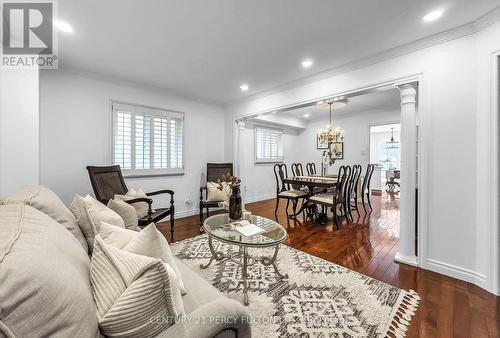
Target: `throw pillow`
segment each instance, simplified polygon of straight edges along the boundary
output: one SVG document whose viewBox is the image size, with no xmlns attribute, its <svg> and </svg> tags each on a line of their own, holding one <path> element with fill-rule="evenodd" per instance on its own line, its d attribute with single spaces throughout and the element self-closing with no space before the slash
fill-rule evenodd
<svg viewBox="0 0 500 338">
<path fill-rule="evenodd" d="M 18 204 L 0 205 L 0 313 L 0 337 L 100 337 L 94 301 L 89 278 L 90 260 L 87 253 L 76 238 L 57 222 L 46 214 L 28 205 Z"/>
<path fill-rule="evenodd" d="M 108 202 L 107 206 L 121 216 L 124 222 L 125 228 L 136 231 L 140 231 L 140 228 L 138 226 L 138 216 L 135 208 L 123 200 L 117 199 L 113 199 Z"/>
<path fill-rule="evenodd" d="M 207 201 L 210 202 L 220 202 L 227 201 L 229 198 L 231 194 L 231 190 L 227 182 L 222 182 L 223 189 L 221 191 L 219 188 L 219 184 L 216 182 L 207 182 Z"/>
<path fill-rule="evenodd" d="M 103 334 L 110 337 L 151 337 L 156 336 L 174 323 L 184 312 L 182 298 L 173 270 L 159 259 L 133 254 L 106 244 L 98 235 L 95 239 L 95 246 L 91 261 L 90 278 L 96 306 L 98 323 Z"/>
<path fill-rule="evenodd" d="M 182 294 L 186 294 L 187 292 L 184 286 L 179 269 L 178 269 L 169 245 L 166 239 L 156 227 L 154 223 L 151 223 L 133 237 L 127 245 L 122 249 L 129 252 L 159 259 L 173 267 L 177 276 L 179 284 Z"/>
<path fill-rule="evenodd" d="M 120 199 L 126 201 L 138 198 L 148 198 L 148 197 L 141 188 L 140 188 L 136 190 L 132 188 L 124 195 L 115 195 L 115 199 Z M 148 203 L 144 202 L 136 202 L 138 203 L 133 203 L 132 206 L 136 209 L 137 215 L 139 219 L 144 217 L 148 215 L 149 206 Z"/>
<path fill-rule="evenodd" d="M 72 213 L 54 192 L 47 188 L 42 186 L 29 186 L 14 195 L 3 200 L 3 204 L 22 203 L 27 204 L 49 216 L 70 231 L 78 240 L 82 245 L 87 252 L 88 248 L 86 240 L 79 227 L 76 219 Z"/>
<path fill-rule="evenodd" d="M 124 228 L 114 226 L 105 222 L 101 222 L 100 226 L 99 235 L 107 244 L 117 248 L 123 249 L 138 233 L 138 232 Z"/>
<path fill-rule="evenodd" d="M 91 196 L 87 194 L 85 197 L 83 197 L 77 194 L 70 205 L 70 209 L 74 215 L 77 219 L 81 216 L 83 212 L 84 204 L 86 204 L 91 207 L 92 207 L 99 217 L 100 220 L 121 227 L 126 227 L 123 218 L 116 212 Z"/>
<path fill-rule="evenodd" d="M 109 210 L 104 210 L 99 204 L 86 197 L 85 198 L 77 194 L 74 201 L 74 208 L 78 217 L 78 224 L 86 239 L 88 244 L 89 250 L 91 253 L 93 250 L 94 237 L 99 233 L 101 222 L 111 223 L 108 221 L 110 220 L 120 224 L 113 224 L 111 225 L 124 228 L 123 219 L 113 211 L 102 204 L 100 205 Z M 121 224 L 116 221 L 121 220 Z M 115 216 L 111 213 L 115 213 Z"/>
</svg>

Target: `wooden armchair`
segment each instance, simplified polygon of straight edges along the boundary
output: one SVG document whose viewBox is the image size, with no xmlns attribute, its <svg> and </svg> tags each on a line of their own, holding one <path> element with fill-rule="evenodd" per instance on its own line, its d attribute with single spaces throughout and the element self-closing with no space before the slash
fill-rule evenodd
<svg viewBox="0 0 500 338">
<path fill-rule="evenodd" d="M 233 163 L 207 163 L 207 182 L 217 182 L 218 179 L 222 179 L 225 174 L 233 175 Z M 201 187 L 200 188 L 199 215 L 200 221 L 200 229 L 203 225 L 204 215 L 204 210 L 205 208 L 208 218 L 209 214 L 209 209 L 218 207 L 218 202 L 211 202 L 207 201 L 208 195 L 207 189 L 206 185 Z"/>
<path fill-rule="evenodd" d="M 112 166 L 87 166 L 91 183 L 97 200 L 105 204 L 117 194 L 120 195 L 125 195 L 128 191 L 119 165 Z M 139 226 L 142 227 L 146 226 L 152 222 L 156 223 L 170 215 L 170 230 L 172 239 L 173 241 L 174 225 L 174 214 L 175 210 L 174 203 L 174 192 L 171 190 L 160 190 L 158 191 L 146 193 L 147 197 L 163 194 L 170 194 L 170 208 L 160 208 L 153 210 L 152 205 L 153 202 L 151 198 L 138 198 L 125 201 L 129 204 L 140 202 L 146 202 L 148 205 L 148 215 L 139 219 Z"/>
</svg>

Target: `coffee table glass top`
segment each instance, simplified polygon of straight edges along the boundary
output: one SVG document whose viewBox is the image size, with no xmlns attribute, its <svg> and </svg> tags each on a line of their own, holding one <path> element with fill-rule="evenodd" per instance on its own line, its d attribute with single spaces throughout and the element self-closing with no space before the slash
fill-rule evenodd
<svg viewBox="0 0 500 338">
<path fill-rule="evenodd" d="M 228 224 L 230 224 L 228 213 L 224 213 L 208 217 L 204 222 L 204 230 L 210 235 L 219 240 L 237 245 L 250 246 L 270 246 L 278 244 L 286 240 L 288 236 L 287 232 L 279 223 L 264 217 L 253 215 L 251 222 L 267 232 L 261 234 L 248 237 L 242 235 Z"/>
</svg>

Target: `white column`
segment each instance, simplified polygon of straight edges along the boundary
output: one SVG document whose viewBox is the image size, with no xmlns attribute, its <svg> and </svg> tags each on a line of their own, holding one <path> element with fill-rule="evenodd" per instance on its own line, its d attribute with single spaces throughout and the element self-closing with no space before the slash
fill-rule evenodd
<svg viewBox="0 0 500 338">
<path fill-rule="evenodd" d="M 417 164 L 416 153 L 417 155 L 416 142 L 417 133 L 416 126 L 416 96 L 417 92 L 415 86 L 411 84 L 406 84 L 399 87 L 401 100 L 401 176 L 400 205 L 400 247 L 395 257 L 395 261 L 415 266 L 417 266 L 417 258 L 415 249 L 416 245 L 415 237 L 416 225 L 415 218 L 416 212 L 415 203 L 416 201 L 415 190 L 417 183 L 416 176 Z"/>
<path fill-rule="evenodd" d="M 241 178 L 242 173 L 242 169 L 240 164 L 241 162 L 241 134 L 245 128 L 245 121 L 242 119 L 238 120 L 235 120 L 236 126 L 234 137 L 234 144 L 233 163 L 234 167 L 235 175 Z"/>
</svg>

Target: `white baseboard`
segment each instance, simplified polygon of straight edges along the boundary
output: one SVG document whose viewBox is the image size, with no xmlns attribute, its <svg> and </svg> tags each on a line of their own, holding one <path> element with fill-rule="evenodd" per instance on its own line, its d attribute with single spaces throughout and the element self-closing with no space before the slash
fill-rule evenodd
<svg viewBox="0 0 500 338">
<path fill-rule="evenodd" d="M 425 264 L 425 268 L 432 271 L 455 278 L 472 283 L 490 292 L 494 292 L 496 290 L 489 290 L 488 284 L 485 276 L 481 274 L 471 270 L 450 264 L 435 260 L 431 259 L 426 259 Z"/>
<path fill-rule="evenodd" d="M 200 214 L 199 213 L 199 207 L 194 208 L 180 211 L 176 210 L 175 215 L 175 219 L 178 219 L 187 217 Z M 267 195 L 263 195 L 255 196 L 250 198 L 246 198 L 244 202 L 246 204 L 253 203 L 261 201 L 275 198 L 275 194 L 265 194 Z M 211 211 L 214 211 L 219 210 L 222 208 L 212 208 Z"/>
<path fill-rule="evenodd" d="M 396 262 L 405 264 L 417 267 L 418 265 L 417 257 L 415 256 L 411 257 L 402 255 L 400 252 L 397 252 L 394 258 L 394 259 Z"/>
</svg>

